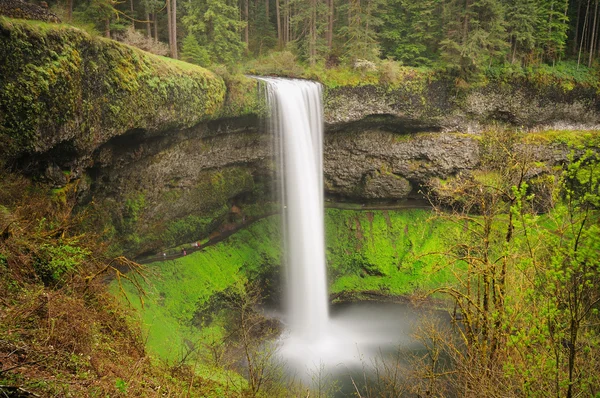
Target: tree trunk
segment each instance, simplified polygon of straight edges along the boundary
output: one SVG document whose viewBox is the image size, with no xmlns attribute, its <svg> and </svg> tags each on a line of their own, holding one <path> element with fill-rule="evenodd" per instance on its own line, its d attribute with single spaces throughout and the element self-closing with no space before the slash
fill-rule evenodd
<svg viewBox="0 0 600 398">
<path fill-rule="evenodd" d="M 173 43 L 172 56 L 174 59 L 178 59 L 177 37 L 177 27 L 176 14 L 177 16 L 176 9 L 176 1 L 178 0 L 172 0 L 172 29 Z"/>
<path fill-rule="evenodd" d="M 581 36 L 581 41 L 579 50 L 578 61 L 578 68 L 579 66 L 581 61 L 582 51 L 584 47 L 584 42 L 586 35 L 586 31 L 588 19 L 589 8 L 590 4 L 590 0 L 588 0 L 586 10 L 586 16 L 585 16 L 583 28 Z"/>
<path fill-rule="evenodd" d="M 330 53 L 332 49 L 333 34 L 334 22 L 334 0 L 328 0 L 329 4 L 328 22 L 327 39 L 327 44 L 329 51 Z"/>
<path fill-rule="evenodd" d="M 157 42 L 159 41 L 158 34 L 158 28 L 157 13 L 155 12 L 153 13 L 154 29 L 154 38 L 155 42 Z"/>
<path fill-rule="evenodd" d="M 572 49 L 572 53 L 574 56 L 577 52 L 578 41 L 579 35 L 579 31 L 581 14 L 582 2 L 581 0 L 577 0 L 577 17 L 576 21 L 575 34 Z"/>
<path fill-rule="evenodd" d="M 246 25 L 244 31 L 244 42 L 246 43 L 246 47 L 248 48 L 249 40 L 249 0 L 244 0 L 244 14 Z"/>
<path fill-rule="evenodd" d="M 73 1 L 74 0 L 67 0 L 67 16 L 68 22 L 72 22 Z"/>
<path fill-rule="evenodd" d="M 316 60 L 316 0 L 311 0 L 310 4 L 311 10 L 310 10 L 309 33 L 309 57 L 310 65 L 314 67 Z"/>
<path fill-rule="evenodd" d="M 594 17 L 592 26 L 592 30 L 590 44 L 589 58 L 588 65 L 591 68 L 593 62 L 593 58 L 595 47 L 595 42 L 597 30 L 598 5 L 599 2 L 600 1 L 596 0 L 595 4 Z"/>
<path fill-rule="evenodd" d="M 269 22 L 269 16 L 270 18 L 269 9 L 270 5 L 269 0 L 265 0 L 265 10 L 266 20 L 268 24 Z"/>
<path fill-rule="evenodd" d="M 151 22 L 150 17 L 151 19 L 150 13 L 147 12 L 146 15 L 146 34 L 148 38 L 152 38 L 151 27 Z"/>
<path fill-rule="evenodd" d="M 106 19 L 105 22 L 105 37 L 107 38 L 111 38 L 110 29 L 110 19 Z"/>
<path fill-rule="evenodd" d="M 130 4 L 131 20 L 132 28 L 135 29 L 135 25 L 134 10 L 134 1 L 132 0 L 130 0 Z"/>
<path fill-rule="evenodd" d="M 285 46 L 289 41 L 290 34 L 289 29 L 290 29 L 289 22 L 289 0 L 284 0 L 284 9 L 283 26 L 283 45 Z"/>
<path fill-rule="evenodd" d="M 167 18 L 168 32 L 169 46 L 171 57 L 175 58 L 174 57 L 173 55 L 174 53 L 173 47 L 172 24 L 172 15 L 171 2 L 170 0 L 166 0 Z"/>
<path fill-rule="evenodd" d="M 280 0 L 275 0 L 276 2 L 276 19 L 277 29 L 278 47 L 281 49 L 283 46 L 283 40 L 281 26 L 281 21 L 280 4 Z"/>
</svg>

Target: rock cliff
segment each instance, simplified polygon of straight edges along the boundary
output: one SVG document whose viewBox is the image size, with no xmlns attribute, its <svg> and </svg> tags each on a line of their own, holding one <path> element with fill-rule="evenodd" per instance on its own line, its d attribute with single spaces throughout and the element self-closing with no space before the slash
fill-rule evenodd
<svg viewBox="0 0 600 398">
<path fill-rule="evenodd" d="M 259 117 L 265 110 L 257 81 L 243 77 L 223 78 L 196 66 L 159 57 L 61 25 L 32 24 L 0 17 L 0 155 L 5 167 L 51 181 L 59 191 L 76 185 L 80 203 L 97 206 L 105 230 L 111 231 L 120 244 L 115 250 L 139 254 L 197 239 L 226 224 L 270 212 L 273 154 L 270 140 Z M 443 180 L 478 168 L 481 156 L 480 132 L 494 127 L 535 131 L 558 127 L 600 131 L 600 102 L 594 88 L 582 86 L 537 85 L 531 82 L 493 83 L 469 89 L 458 89 L 449 79 L 431 74 L 406 75 L 396 86 L 326 87 L 324 94 L 326 127 L 324 158 L 326 192 L 332 199 L 346 201 L 395 201 L 415 196 L 434 179 Z M 566 160 L 568 142 L 559 138 L 523 143 L 549 168 Z"/>
</svg>

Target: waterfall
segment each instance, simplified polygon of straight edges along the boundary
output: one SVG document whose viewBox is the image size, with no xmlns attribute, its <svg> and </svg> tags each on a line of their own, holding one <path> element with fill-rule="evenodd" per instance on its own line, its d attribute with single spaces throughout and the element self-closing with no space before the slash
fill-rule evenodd
<svg viewBox="0 0 600 398">
<path fill-rule="evenodd" d="M 328 303 L 326 275 L 324 233 L 323 178 L 322 162 L 323 122 L 322 91 L 320 83 L 310 81 L 260 77 L 266 83 L 269 107 L 271 111 L 270 126 L 276 136 L 279 149 L 280 179 L 280 189 L 283 205 L 284 239 L 287 269 L 287 314 L 291 335 L 296 339 L 309 343 L 318 341 L 326 331 L 328 324 Z"/>
</svg>

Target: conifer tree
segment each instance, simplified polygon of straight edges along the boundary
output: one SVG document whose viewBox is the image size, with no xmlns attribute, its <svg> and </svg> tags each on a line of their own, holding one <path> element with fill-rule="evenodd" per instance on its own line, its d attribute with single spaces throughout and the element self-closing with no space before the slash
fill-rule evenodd
<svg viewBox="0 0 600 398">
<path fill-rule="evenodd" d="M 538 25 L 536 30 L 537 34 L 536 39 L 537 46 L 542 60 L 546 60 L 554 62 L 560 59 L 563 54 L 566 47 L 567 32 L 569 28 L 567 10 L 569 0 L 540 0 L 538 8 L 537 21 Z"/>
<path fill-rule="evenodd" d="M 536 19 L 531 17 L 536 15 L 536 0 L 509 0 L 507 3 L 507 31 L 511 47 L 510 60 L 513 64 L 516 60 L 518 55 L 529 52 L 534 48 L 535 42 L 535 37 Z"/>
<path fill-rule="evenodd" d="M 451 0 L 445 5 L 443 14 L 445 21 L 446 37 L 441 42 L 441 55 L 450 67 L 457 68 L 464 76 L 469 76 L 479 72 L 482 68 L 491 65 L 495 60 L 499 60 L 504 54 L 508 45 L 506 41 L 505 12 L 503 5 L 495 0 L 468 0 L 464 1 Z"/>
<path fill-rule="evenodd" d="M 348 4 L 339 8 L 346 12 L 348 24 L 339 30 L 339 32 L 345 42 L 344 46 L 345 57 L 349 62 L 353 62 L 358 59 L 374 60 L 378 58 L 380 54 L 380 48 L 377 33 L 377 29 L 383 22 L 380 17 L 381 8 L 385 0 L 349 0 Z"/>
<path fill-rule="evenodd" d="M 231 4 L 226 0 L 195 0 L 186 4 L 187 8 L 187 14 L 183 19 L 185 25 L 189 33 L 196 35 L 199 44 L 205 48 L 209 55 L 211 62 L 216 63 L 232 64 L 240 59 L 245 50 L 245 43 L 242 42 L 240 33 L 246 24 L 240 20 L 240 11 L 235 5 Z"/>
<path fill-rule="evenodd" d="M 294 0 L 289 3 L 289 12 L 294 11 L 291 21 L 291 28 L 296 37 L 294 41 L 303 58 L 313 65 L 318 61 L 323 59 L 327 51 L 327 44 L 324 35 L 328 22 L 327 17 L 328 9 L 327 5 L 320 0 L 309 0 L 306 2 L 299 0 Z"/>
<path fill-rule="evenodd" d="M 202 66 L 208 66 L 210 62 L 210 58 L 208 53 L 206 49 L 201 46 L 196 38 L 193 34 L 188 34 L 184 39 L 182 45 L 182 52 L 181 56 L 182 60 Z"/>
<path fill-rule="evenodd" d="M 383 55 L 400 60 L 410 65 L 429 64 L 437 55 L 437 49 L 441 34 L 440 13 L 441 0 L 425 0 L 417 2 L 409 0 L 389 0 L 381 17 L 383 22 L 379 36 L 382 43 Z"/>
</svg>

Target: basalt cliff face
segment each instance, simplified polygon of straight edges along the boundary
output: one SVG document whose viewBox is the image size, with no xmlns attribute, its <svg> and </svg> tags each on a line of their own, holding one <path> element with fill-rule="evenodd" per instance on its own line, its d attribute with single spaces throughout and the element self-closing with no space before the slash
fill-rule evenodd
<svg viewBox="0 0 600 398">
<path fill-rule="evenodd" d="M 271 139 L 260 120 L 265 108 L 257 81 L 246 78 L 222 78 L 201 68 L 156 57 L 109 40 L 94 38 L 70 27 L 34 25 L 4 18 L 0 20 L 0 150 L 4 167 L 50 181 L 58 191 L 75 192 L 81 205 L 94 204 L 105 225 L 119 243 L 115 250 L 136 254 L 147 253 L 196 239 L 272 211 L 274 160 Z M 500 126 L 534 130 L 561 129 L 600 130 L 600 102 L 593 87 L 536 86 L 530 83 L 488 83 L 485 87 L 459 91 L 452 81 L 434 75 L 407 76 L 397 85 L 326 88 L 324 93 L 326 126 L 324 157 L 326 193 L 332 200 L 361 202 L 370 201 L 396 201 L 417 196 L 440 181 L 477 169 L 482 157 L 481 132 Z M 544 164 L 537 173 L 565 161 L 569 152 L 566 142 L 545 141 L 524 143 L 530 154 Z"/>
</svg>

